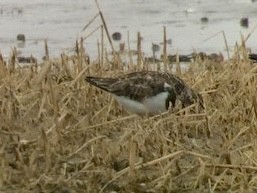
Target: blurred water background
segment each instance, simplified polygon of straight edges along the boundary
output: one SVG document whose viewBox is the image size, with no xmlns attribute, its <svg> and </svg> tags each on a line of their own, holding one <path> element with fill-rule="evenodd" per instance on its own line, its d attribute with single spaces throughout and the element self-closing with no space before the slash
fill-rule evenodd
<svg viewBox="0 0 257 193">
<path fill-rule="evenodd" d="M 119 32 L 123 35 L 121 41 L 126 43 L 128 30 L 130 35 L 130 45 L 132 49 L 136 49 L 137 32 L 141 31 L 143 51 L 150 56 L 152 55 L 151 47 L 153 43 L 159 43 L 163 41 L 163 26 L 166 26 L 167 34 L 167 39 L 172 38 L 172 44 L 167 46 L 169 54 L 188 54 L 194 51 L 217 52 L 221 51 L 225 54 L 225 46 L 224 39 L 221 32 L 224 31 L 229 48 L 233 48 L 236 42 L 240 42 L 241 34 L 245 36 L 257 25 L 257 3 L 250 0 L 171 0 L 98 0 L 110 33 Z M 8 56 L 12 48 L 16 47 L 24 55 L 29 56 L 32 54 L 41 59 L 44 55 L 44 39 L 47 39 L 50 52 L 50 56 L 54 56 L 58 57 L 60 53 L 65 52 L 67 53 L 74 47 L 76 38 L 85 37 L 102 24 L 99 16 L 85 31 L 82 31 L 83 27 L 99 12 L 94 0 L 0 0 L 0 49 L 3 55 Z M 85 40 L 85 44 L 86 50 L 91 57 L 97 57 L 97 39 L 100 39 L 100 30 L 99 30 Z M 257 31 L 254 31 L 247 42 L 247 46 L 251 48 L 253 52 L 257 52 Z M 16 36 L 21 33 L 26 35 L 26 43 L 22 45 L 16 41 Z M 247 28 L 240 26 L 240 20 L 243 16 L 249 18 L 249 27 Z M 105 39 L 106 48 L 111 51 L 106 37 Z M 207 17 L 209 22 L 201 22 L 202 17 Z M 118 48 L 118 42 L 114 46 Z"/>
</svg>

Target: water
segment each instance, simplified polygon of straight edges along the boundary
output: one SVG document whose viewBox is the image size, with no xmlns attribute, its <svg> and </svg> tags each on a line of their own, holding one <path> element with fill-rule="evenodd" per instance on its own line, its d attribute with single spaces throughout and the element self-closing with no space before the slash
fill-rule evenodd
<svg viewBox="0 0 257 193">
<path fill-rule="evenodd" d="M 130 35 L 131 48 L 136 49 L 137 32 L 140 31 L 143 38 L 142 45 L 146 55 L 152 55 L 151 48 L 152 43 L 158 43 L 162 42 L 163 36 L 163 26 L 166 26 L 167 34 L 167 39 L 172 38 L 172 43 L 168 48 L 169 54 L 188 54 L 194 51 L 219 52 L 225 53 L 225 43 L 221 31 L 225 31 L 228 47 L 233 48 L 236 42 L 240 42 L 241 34 L 245 36 L 257 25 L 257 2 L 253 3 L 249 0 L 183 0 L 124 0 L 100 1 L 99 3 L 111 34 L 117 31 L 122 33 L 122 38 L 121 42 L 127 42 L 127 31 Z M 31 1 L 25 0 L 0 0 L 0 49 L 4 56 L 8 56 L 12 48 L 16 47 L 26 56 L 33 55 L 40 58 L 44 55 L 44 38 L 48 41 L 50 56 L 57 56 L 64 51 L 66 53 L 74 47 L 76 38 L 85 37 L 102 24 L 99 16 L 85 31 L 82 31 L 83 27 L 99 12 L 94 0 L 35 0 Z M 90 56 L 97 57 L 97 39 L 100 39 L 100 29 L 86 39 L 85 44 L 86 49 Z M 257 51 L 257 31 L 254 31 L 250 38 L 247 42 L 247 46 L 253 51 Z M 16 40 L 16 35 L 23 32 L 26 36 L 26 41 L 25 45 L 21 45 Z M 240 26 L 240 19 L 243 17 L 249 17 L 249 28 L 244 28 Z M 209 22 L 205 24 L 201 23 L 200 17 L 208 17 Z M 110 46 L 105 36 L 105 45 L 110 52 Z M 118 47 L 117 41 L 114 48 Z"/>
</svg>

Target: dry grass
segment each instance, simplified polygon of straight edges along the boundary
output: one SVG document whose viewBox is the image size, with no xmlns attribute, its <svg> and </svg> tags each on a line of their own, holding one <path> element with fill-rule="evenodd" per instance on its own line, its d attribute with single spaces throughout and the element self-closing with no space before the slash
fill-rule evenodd
<svg viewBox="0 0 257 193">
<path fill-rule="evenodd" d="M 83 79 L 86 74 L 112 76 L 124 72 L 108 69 L 108 64 L 98 65 L 85 63 L 83 54 L 71 58 L 75 62 L 71 65 L 70 57 L 63 55 L 59 61 L 54 61 L 50 59 L 43 64 L 41 70 L 35 66 L 28 68 L 20 68 L 16 66 L 13 58 L 7 67 L 0 59 L 0 187 L 2 192 L 72 192 L 171 192 L 255 192 L 257 188 L 257 126 L 257 104 L 256 99 L 257 67 L 248 60 L 245 49 L 239 48 L 231 59 L 220 64 L 221 68 L 205 71 L 204 62 L 191 63 L 189 69 L 178 75 L 185 80 L 196 89 L 202 92 L 206 107 L 206 111 L 201 114 L 190 114 L 186 108 L 175 114 L 168 113 L 158 116 L 146 118 L 128 114 L 114 101 L 110 95 L 86 84 Z"/>
</svg>

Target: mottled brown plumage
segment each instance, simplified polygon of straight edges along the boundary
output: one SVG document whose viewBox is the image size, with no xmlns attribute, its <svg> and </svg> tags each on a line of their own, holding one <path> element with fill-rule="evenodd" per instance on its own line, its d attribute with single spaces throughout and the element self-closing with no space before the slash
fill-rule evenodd
<svg viewBox="0 0 257 193">
<path fill-rule="evenodd" d="M 186 85 L 184 81 L 177 76 L 173 74 L 166 73 L 153 71 L 143 71 L 141 72 L 133 72 L 120 77 L 114 78 L 108 78 L 92 77 L 90 76 L 86 77 L 86 81 L 95 86 L 115 95 L 117 97 L 124 97 L 131 100 L 136 101 L 143 104 L 146 99 L 150 99 L 162 93 L 167 93 L 167 96 L 161 94 L 162 98 L 166 96 L 166 100 L 162 101 L 166 109 L 168 109 L 170 102 L 174 108 L 177 99 L 181 101 L 183 107 L 191 105 L 198 100 L 202 108 L 203 106 L 203 101 L 201 95 L 196 92 Z M 158 109 L 156 109 L 156 113 L 158 113 Z"/>
<path fill-rule="evenodd" d="M 257 54 L 249 54 L 249 60 L 250 58 L 253 62 L 257 62 Z"/>
</svg>

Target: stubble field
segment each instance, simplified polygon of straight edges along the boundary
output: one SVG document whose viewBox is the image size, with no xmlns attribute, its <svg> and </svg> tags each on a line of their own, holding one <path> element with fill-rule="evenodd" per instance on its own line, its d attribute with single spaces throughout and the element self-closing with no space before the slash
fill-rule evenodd
<svg viewBox="0 0 257 193">
<path fill-rule="evenodd" d="M 5 193 L 18 192 L 52 192 L 56 193 L 91 192 L 197 192 L 257 192 L 257 126 L 257 104 L 256 100 L 257 66 L 250 61 L 245 46 L 235 48 L 234 54 L 228 59 L 218 64 L 206 59 L 197 58 L 189 64 L 187 69 L 181 70 L 178 62 L 173 64 L 175 73 L 203 95 L 205 111 L 199 114 L 191 113 L 191 106 L 186 109 L 177 109 L 176 113 L 169 112 L 153 117 L 142 117 L 128 113 L 115 102 L 111 95 L 87 84 L 84 80 L 85 75 L 108 76 L 115 76 L 137 70 L 150 69 L 147 64 L 130 66 L 126 71 L 112 66 L 122 66 L 116 61 L 86 64 L 82 52 L 72 57 L 63 55 L 59 60 L 46 59 L 42 64 L 22 68 L 15 63 L 15 54 L 6 65 L 0 59 L 0 191 Z M 170 67 L 165 70 L 170 72 Z"/>
</svg>

